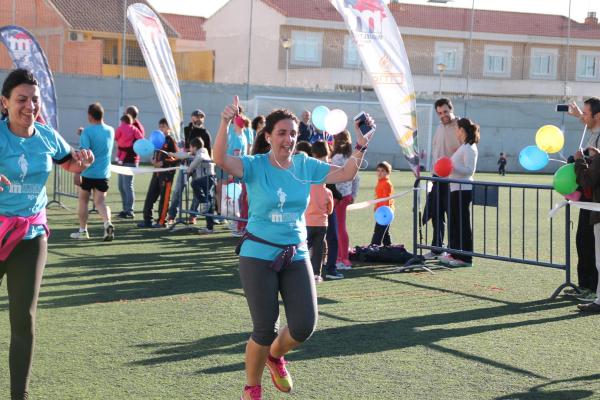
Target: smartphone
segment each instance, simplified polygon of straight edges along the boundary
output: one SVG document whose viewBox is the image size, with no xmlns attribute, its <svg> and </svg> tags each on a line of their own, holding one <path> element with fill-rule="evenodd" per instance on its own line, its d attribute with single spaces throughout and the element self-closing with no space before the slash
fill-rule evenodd
<svg viewBox="0 0 600 400">
<path fill-rule="evenodd" d="M 374 131 L 375 127 L 368 124 L 367 125 L 366 112 L 362 111 L 354 117 L 354 121 L 359 123 L 358 124 L 359 128 L 363 136 L 370 136 Z"/>
<path fill-rule="evenodd" d="M 557 105 L 556 106 L 556 112 L 568 112 L 569 110 L 569 105 L 567 104 L 559 104 Z"/>
</svg>

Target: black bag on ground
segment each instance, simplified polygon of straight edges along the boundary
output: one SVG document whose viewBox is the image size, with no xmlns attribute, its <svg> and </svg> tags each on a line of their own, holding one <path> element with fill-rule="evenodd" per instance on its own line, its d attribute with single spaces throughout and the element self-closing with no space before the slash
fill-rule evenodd
<svg viewBox="0 0 600 400">
<path fill-rule="evenodd" d="M 381 246 L 374 245 L 364 246 L 356 246 L 353 251 L 349 254 L 351 260 L 366 262 L 376 262 L 385 263 L 404 264 L 413 257 L 413 254 L 406 250 L 403 244 L 397 244 L 399 245 Z"/>
</svg>

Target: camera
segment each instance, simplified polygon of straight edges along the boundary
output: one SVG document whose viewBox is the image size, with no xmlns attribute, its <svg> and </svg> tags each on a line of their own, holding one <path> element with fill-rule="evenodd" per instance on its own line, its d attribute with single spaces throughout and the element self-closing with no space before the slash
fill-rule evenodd
<svg viewBox="0 0 600 400">
<path fill-rule="evenodd" d="M 569 110 L 569 105 L 567 104 L 559 104 L 557 105 L 556 106 L 556 112 L 568 112 Z"/>
<path fill-rule="evenodd" d="M 358 123 L 358 126 L 364 137 L 373 133 L 375 127 L 368 124 L 367 121 L 366 112 L 362 111 L 354 117 L 354 121 Z"/>
</svg>

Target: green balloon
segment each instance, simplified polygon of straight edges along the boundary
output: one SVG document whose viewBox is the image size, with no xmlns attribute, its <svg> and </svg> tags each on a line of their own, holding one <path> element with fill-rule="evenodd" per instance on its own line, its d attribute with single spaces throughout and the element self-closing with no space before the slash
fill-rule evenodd
<svg viewBox="0 0 600 400">
<path fill-rule="evenodd" d="M 556 191 L 563 195 L 567 195 L 574 192 L 578 186 L 576 179 L 574 164 L 566 164 L 557 170 L 554 175 L 553 182 L 553 186 Z"/>
</svg>

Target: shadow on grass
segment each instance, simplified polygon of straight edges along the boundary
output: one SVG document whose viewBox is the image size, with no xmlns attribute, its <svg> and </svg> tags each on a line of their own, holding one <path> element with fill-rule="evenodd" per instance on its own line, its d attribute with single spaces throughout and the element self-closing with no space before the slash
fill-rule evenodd
<svg viewBox="0 0 600 400">
<path fill-rule="evenodd" d="M 577 314 L 490 324 L 485 322 L 491 319 L 556 309 L 571 306 L 572 302 L 539 300 L 524 303 L 506 304 L 472 310 L 442 313 L 435 313 L 435 308 L 427 315 L 368 323 L 356 323 L 346 326 L 317 330 L 312 339 L 290 354 L 290 359 L 303 360 L 379 353 L 387 351 L 418 346 L 430 347 L 435 350 L 450 353 L 456 356 L 479 362 L 517 374 L 541 379 L 545 378 L 523 369 L 476 356 L 465 354 L 441 347 L 437 343 L 449 338 L 462 337 L 500 330 L 551 323 L 577 318 Z M 241 359 L 248 334 L 225 334 L 186 343 L 158 343 L 144 346 L 149 349 L 154 347 L 154 357 L 132 363 L 136 365 L 148 365 L 202 358 L 213 355 L 239 353 Z M 199 370 L 199 374 L 214 374 L 244 370 L 244 363 L 237 363 Z M 440 326 L 474 321 L 483 321 L 481 325 L 453 328 L 444 328 Z M 214 344 L 207 349 L 207 344 Z"/>
<path fill-rule="evenodd" d="M 566 389 L 546 391 L 539 390 L 545 387 L 562 383 L 594 382 L 597 383 L 600 378 L 600 374 L 595 374 L 584 376 L 560 380 L 555 380 L 539 385 L 533 387 L 527 392 L 514 393 L 499 397 L 497 397 L 493 400 L 551 400 L 564 399 L 573 400 L 584 399 L 592 397 L 597 398 L 598 393 L 589 389 L 589 387 L 585 389 Z"/>
<path fill-rule="evenodd" d="M 75 241 L 66 238 L 73 229 L 54 229 L 52 236 L 53 242 L 48 251 L 59 259 L 48 265 L 42 285 L 39 308 L 72 307 L 105 302 L 125 301 L 213 291 L 230 292 L 241 288 L 237 268 L 237 259 L 233 253 L 234 239 L 221 235 L 201 236 L 197 235 L 165 236 L 167 231 L 158 232 L 143 230 L 124 230 L 113 242 L 103 243 L 98 239 L 86 241 Z M 7 302 L 5 296 L 0 298 L 0 310 L 7 310 Z M 60 268 L 61 272 L 52 273 L 52 268 Z"/>
</svg>

